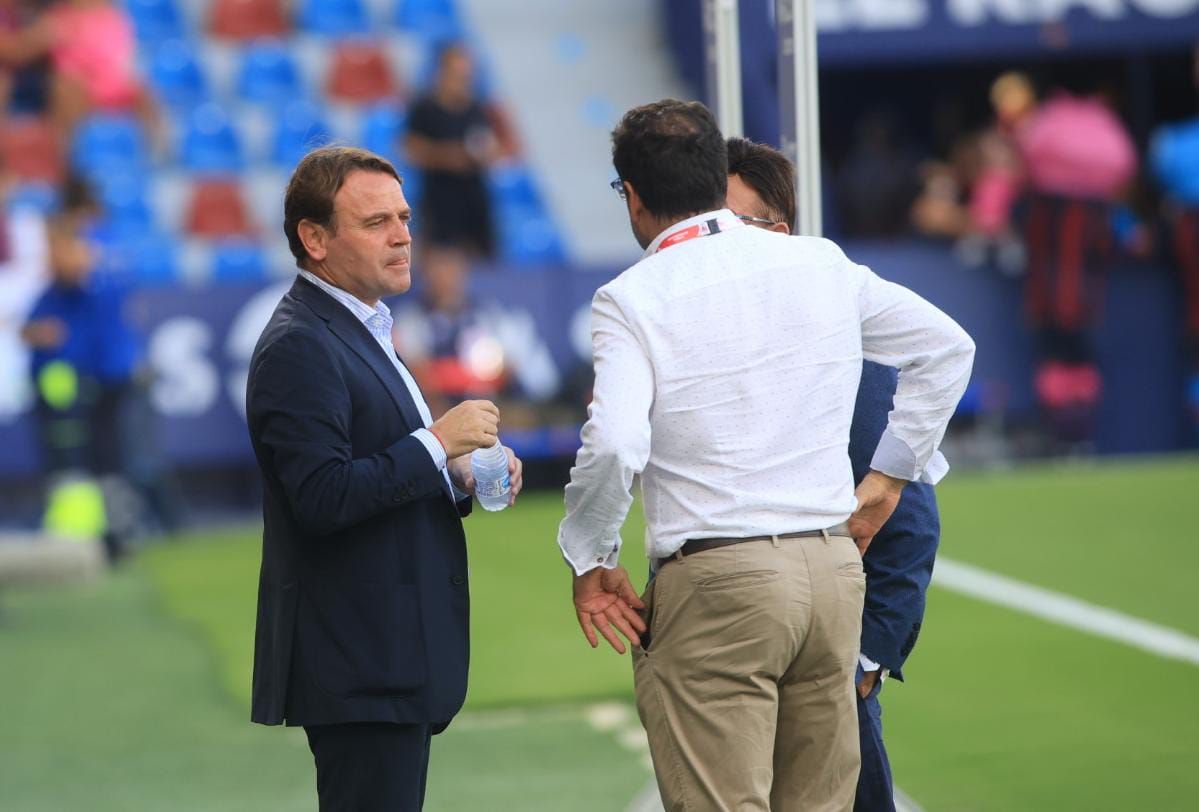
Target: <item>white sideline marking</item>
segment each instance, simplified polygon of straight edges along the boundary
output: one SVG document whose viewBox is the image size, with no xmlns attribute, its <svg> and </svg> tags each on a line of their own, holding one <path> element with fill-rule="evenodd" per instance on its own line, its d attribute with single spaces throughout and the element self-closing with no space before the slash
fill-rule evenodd
<svg viewBox="0 0 1199 812">
<path fill-rule="evenodd" d="M 897 812 L 924 812 L 924 810 L 909 796 L 898 787 L 894 787 L 894 799 Z"/>
<path fill-rule="evenodd" d="M 1199 665 L 1199 640 L 1175 629 L 1155 624 L 1100 606 L 942 557 L 937 558 L 933 578 L 933 585 L 1038 617 L 1044 620 L 1119 642 L 1164 657 Z"/>
</svg>

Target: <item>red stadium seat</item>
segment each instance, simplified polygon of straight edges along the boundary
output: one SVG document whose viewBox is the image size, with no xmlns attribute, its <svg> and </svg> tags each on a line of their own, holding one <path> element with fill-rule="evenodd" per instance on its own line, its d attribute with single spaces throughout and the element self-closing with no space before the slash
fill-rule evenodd
<svg viewBox="0 0 1199 812">
<path fill-rule="evenodd" d="M 217 0 L 213 5 L 209 21 L 210 30 L 214 35 L 230 39 L 246 40 L 258 38 L 280 36 L 291 29 L 281 0 Z"/>
<path fill-rule="evenodd" d="M 55 185 L 62 179 L 64 170 L 63 151 L 55 130 L 46 119 L 35 117 L 15 117 L 6 122 L 0 129 L 0 153 L 4 167 L 21 181 L 45 181 Z"/>
<path fill-rule="evenodd" d="M 356 103 L 370 103 L 394 98 L 398 89 L 386 54 L 379 44 L 350 41 L 339 44 L 336 48 L 327 77 L 326 90 L 332 100 Z"/>
<path fill-rule="evenodd" d="M 220 238 L 238 236 L 252 236 L 255 230 L 252 224 L 238 183 L 233 180 L 210 180 L 198 180 L 193 189 L 186 219 L 186 229 L 193 236 L 209 238 Z"/>
</svg>

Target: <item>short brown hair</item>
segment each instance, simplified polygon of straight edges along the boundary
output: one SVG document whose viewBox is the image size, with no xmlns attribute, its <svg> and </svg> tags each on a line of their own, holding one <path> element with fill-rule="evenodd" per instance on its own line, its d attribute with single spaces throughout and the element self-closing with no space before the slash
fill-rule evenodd
<svg viewBox="0 0 1199 812">
<path fill-rule="evenodd" d="M 291 252 L 302 268 L 309 256 L 298 234 L 298 226 L 302 220 L 308 220 L 336 233 L 336 225 L 333 220 L 334 197 L 343 185 L 348 175 L 355 171 L 375 172 L 390 175 L 402 184 L 402 179 L 393 165 L 383 157 L 361 148 L 339 146 L 326 146 L 311 151 L 300 161 L 289 180 L 284 199 L 284 230 Z"/>
<path fill-rule="evenodd" d="M 767 210 L 768 219 L 786 223 L 789 228 L 795 229 L 797 212 L 795 172 L 793 164 L 783 153 L 768 145 L 754 142 L 744 138 L 730 138 L 727 143 L 728 151 L 728 174 L 737 176 L 760 197 Z"/>
<path fill-rule="evenodd" d="M 682 217 L 719 208 L 724 205 L 727 191 L 726 152 L 724 139 L 711 112 L 701 103 L 667 99 L 630 109 L 624 116 L 612 134 L 614 165 L 620 179 L 633 187 L 650 213 L 658 217 Z"/>
</svg>

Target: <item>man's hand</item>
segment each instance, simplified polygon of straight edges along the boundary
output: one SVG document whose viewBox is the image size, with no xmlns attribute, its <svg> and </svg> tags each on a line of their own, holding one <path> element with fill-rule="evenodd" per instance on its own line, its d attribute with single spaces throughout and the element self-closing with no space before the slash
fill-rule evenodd
<svg viewBox="0 0 1199 812">
<path fill-rule="evenodd" d="M 857 690 L 860 697 L 864 700 L 868 697 L 874 688 L 882 669 L 873 671 L 864 671 L 862 680 L 857 684 Z"/>
<path fill-rule="evenodd" d="M 460 489 L 472 495 L 475 493 L 475 482 L 469 456 L 464 455 L 447 461 L 447 469 L 453 482 Z M 514 453 L 511 449 L 505 446 L 505 451 L 508 457 L 508 468 L 510 483 L 509 506 L 514 505 L 516 498 L 523 486 L 523 463 Z"/>
<path fill-rule="evenodd" d="M 573 596 L 576 613 L 581 628 L 590 645 L 594 648 L 598 646 L 597 630 L 619 654 L 625 654 L 625 646 L 617 634 L 616 629 L 635 646 L 640 646 L 639 633 L 646 631 L 646 624 L 636 610 L 646 608 L 629 581 L 628 574 L 622 566 L 612 570 L 598 567 L 583 574 L 574 576 Z"/>
<path fill-rule="evenodd" d="M 499 421 L 499 411 L 493 402 L 482 400 L 464 401 L 448 411 L 429 428 L 442 444 L 449 459 L 453 459 L 469 453 L 479 448 L 491 447 L 497 442 Z"/>
<path fill-rule="evenodd" d="M 60 319 L 51 317 L 32 321 L 25 325 L 21 332 L 21 337 L 29 346 L 39 349 L 56 349 L 64 344 L 68 336 L 68 330 L 66 324 Z"/>
<path fill-rule="evenodd" d="M 859 506 L 848 521 L 850 533 L 857 543 L 860 553 L 864 556 L 871 541 L 890 517 L 898 504 L 903 489 L 907 482 L 872 470 L 865 477 L 854 492 Z"/>
</svg>

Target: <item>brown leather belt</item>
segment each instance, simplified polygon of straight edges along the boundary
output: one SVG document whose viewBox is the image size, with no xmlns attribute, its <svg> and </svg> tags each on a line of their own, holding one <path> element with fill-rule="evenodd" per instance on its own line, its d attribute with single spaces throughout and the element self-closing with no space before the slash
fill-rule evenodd
<svg viewBox="0 0 1199 812">
<path fill-rule="evenodd" d="M 824 530 L 814 530 L 774 535 L 767 535 L 739 538 L 714 538 L 692 539 L 685 542 L 674 555 L 657 559 L 654 566 L 655 571 L 671 561 L 698 553 L 731 545 L 749 542 L 784 540 L 830 536 L 851 537 L 846 522 Z"/>
</svg>

